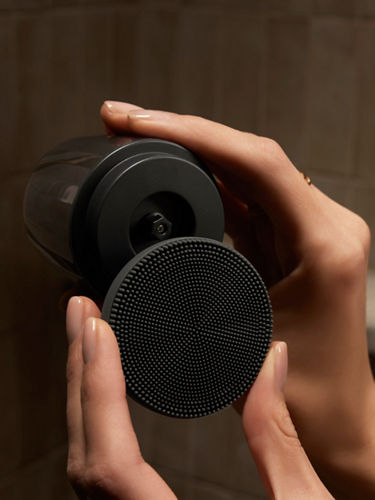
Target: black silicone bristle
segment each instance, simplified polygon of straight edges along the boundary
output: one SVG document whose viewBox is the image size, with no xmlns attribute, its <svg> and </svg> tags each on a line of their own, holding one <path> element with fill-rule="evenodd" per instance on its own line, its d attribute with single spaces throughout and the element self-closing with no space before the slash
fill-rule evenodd
<svg viewBox="0 0 375 500">
<path fill-rule="evenodd" d="M 141 404 L 163 414 L 175 417 L 189 418 L 207 415 L 228 406 L 252 385 L 262 365 L 270 345 L 272 330 L 272 312 L 266 288 L 258 273 L 246 258 L 234 250 L 216 241 L 203 238 L 192 237 L 174 239 L 154 245 L 136 256 L 124 267 L 114 281 L 106 297 L 103 309 L 103 317 L 112 327 L 118 340 L 128 393 Z"/>
</svg>

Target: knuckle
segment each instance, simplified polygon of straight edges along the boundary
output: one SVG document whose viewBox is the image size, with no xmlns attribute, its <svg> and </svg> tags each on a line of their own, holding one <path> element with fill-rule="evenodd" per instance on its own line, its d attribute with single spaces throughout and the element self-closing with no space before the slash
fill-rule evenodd
<svg viewBox="0 0 375 500">
<path fill-rule="evenodd" d="M 66 473 L 67 471 L 67 476 L 69 480 L 73 485 L 77 485 L 81 484 L 83 477 L 83 471 L 81 466 L 76 460 L 69 458 L 67 464 Z"/>
<path fill-rule="evenodd" d="M 69 385 L 75 378 L 77 374 L 77 369 L 73 363 L 69 360 L 66 367 L 66 379 Z"/>
<path fill-rule="evenodd" d="M 364 219 L 359 216 L 357 216 L 357 222 L 359 238 L 362 244 L 363 248 L 363 249 L 368 256 L 369 250 L 370 252 L 371 236 L 371 232 L 369 226 Z"/>
<path fill-rule="evenodd" d="M 97 385 L 95 377 L 91 376 L 88 376 L 88 374 L 84 374 L 81 387 L 81 405 L 85 405 L 96 399 L 97 399 L 97 395 L 98 393 L 97 389 Z"/>
<path fill-rule="evenodd" d="M 78 352 L 78 350 L 72 345 L 70 349 L 69 356 L 67 361 L 66 370 L 66 379 L 69 385 L 79 374 L 80 366 L 80 362 Z"/>
<path fill-rule="evenodd" d="M 327 252 L 327 257 L 325 263 L 324 270 L 330 278 L 342 283 L 343 284 L 350 284 L 362 277 L 367 268 L 368 256 L 368 249 L 364 243 L 364 242 L 358 239 L 353 239 L 353 240 L 331 250 L 331 252 Z"/>
<path fill-rule="evenodd" d="M 113 469 L 105 463 L 98 464 L 94 464 L 88 467 L 85 472 L 85 483 L 87 487 L 90 491 L 104 491 L 109 489 L 110 485 L 114 480 L 114 476 Z"/>
<path fill-rule="evenodd" d="M 251 449 L 256 452 L 262 454 L 265 446 L 270 440 L 274 443 L 279 443 L 292 448 L 301 448 L 301 444 L 284 400 L 280 401 L 264 408 L 264 411 L 259 412 L 251 417 L 251 431 L 247 438 Z"/>
<path fill-rule="evenodd" d="M 332 248 L 324 252 L 325 255 L 320 257 L 319 262 L 319 275 L 325 276 L 329 283 L 344 287 L 341 289 L 343 290 L 349 285 L 357 284 L 361 279 L 367 267 L 367 254 L 363 246 L 357 242 L 353 242 L 349 245 L 340 247 Z"/>
<path fill-rule="evenodd" d="M 266 156 L 272 160 L 276 160 L 285 159 L 285 153 L 281 146 L 280 146 L 278 142 L 273 139 L 265 137 L 259 137 L 259 146 L 264 154 Z"/>
<path fill-rule="evenodd" d="M 110 405 L 125 401 L 126 393 L 126 386 L 123 376 L 117 372 L 114 373 L 114 378 L 111 379 L 112 371 L 108 370 L 107 374 L 103 373 L 103 367 L 97 365 L 95 366 L 86 366 L 84 370 L 83 369 L 81 388 L 81 402 L 82 406 L 100 403 Z M 117 376 L 118 378 L 117 383 L 113 383 Z"/>
<path fill-rule="evenodd" d="M 273 423 L 277 430 L 277 431 L 282 437 L 290 446 L 300 448 L 301 446 L 296 430 L 292 421 L 288 410 L 285 403 L 278 408 L 276 413 L 273 419 Z"/>
<path fill-rule="evenodd" d="M 310 258 L 311 270 L 327 277 L 331 281 L 344 285 L 351 285 L 362 280 L 367 268 L 371 239 L 371 235 L 369 227 L 365 221 L 361 217 L 344 208 L 346 217 L 342 219 L 342 224 L 338 225 L 336 220 L 330 222 L 324 226 L 324 230 L 310 239 L 308 244 Z M 340 212 L 342 217 L 344 212 Z"/>
<path fill-rule="evenodd" d="M 67 475 L 69 480 L 75 489 L 86 493 L 95 494 L 107 492 L 111 491 L 118 480 L 113 470 L 113 468 L 104 463 L 81 466 L 73 461 L 68 461 L 67 470 Z"/>
<path fill-rule="evenodd" d="M 259 137 L 258 140 L 257 148 L 259 156 L 259 160 L 262 165 L 262 168 L 266 167 L 269 174 L 272 175 L 277 175 L 281 173 L 285 174 L 285 168 L 288 167 L 288 168 L 292 167 L 292 163 L 283 149 L 278 142 L 273 139 L 264 137 Z M 249 144 L 254 144 L 254 140 L 253 138 Z M 291 172 L 295 170 L 294 168 L 289 171 Z"/>
</svg>

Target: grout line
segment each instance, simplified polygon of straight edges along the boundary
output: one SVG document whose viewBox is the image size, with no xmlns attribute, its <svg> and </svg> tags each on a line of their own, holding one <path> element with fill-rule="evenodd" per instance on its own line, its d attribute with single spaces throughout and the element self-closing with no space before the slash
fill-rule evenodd
<svg viewBox="0 0 375 500">
<path fill-rule="evenodd" d="M 262 44 L 258 85 L 259 99 L 257 105 L 257 122 L 256 126 L 257 128 L 256 133 L 262 135 L 266 135 L 267 113 L 267 88 L 268 78 L 267 65 L 268 57 L 268 18 L 263 11 L 261 20 L 262 28 Z"/>
<path fill-rule="evenodd" d="M 299 167 L 308 170 L 308 161 L 310 145 L 308 130 L 309 120 L 309 104 L 311 84 L 312 54 L 313 47 L 312 38 L 313 29 L 312 22 L 312 17 L 310 17 L 307 22 L 307 33 L 306 64 L 304 70 L 304 78 L 303 101 L 301 113 L 301 122 L 302 132 L 300 138 L 300 142 L 298 146 L 297 153 L 299 157 L 300 164 Z"/>
<path fill-rule="evenodd" d="M 156 3 L 149 0 L 144 0 L 140 2 L 136 2 L 133 0 L 93 0 L 78 4 L 73 0 L 63 5 L 44 5 L 25 7 L 0 7 L 0 15 L 26 14 L 28 13 L 32 14 L 44 12 L 85 11 L 92 8 L 101 8 L 105 9 L 113 7 L 130 6 L 139 6 L 139 3 L 146 8 L 157 8 L 168 7 L 179 10 L 183 10 L 188 7 L 197 8 L 207 8 L 211 10 L 215 8 L 225 8 L 226 4 L 219 1 L 215 3 L 205 2 L 191 2 L 187 0 L 177 3 L 172 0 L 160 0 Z M 354 20 L 375 21 L 375 13 L 362 13 L 357 11 L 352 14 L 341 14 L 336 12 L 330 13 L 322 13 L 311 11 L 306 12 L 296 11 L 285 11 L 264 7 L 260 11 L 246 7 L 246 4 L 239 3 L 231 7 L 233 9 L 244 10 L 248 10 L 249 14 L 253 14 L 257 16 L 261 13 L 268 17 L 285 18 L 322 18 L 342 20 Z"/>
<path fill-rule="evenodd" d="M 135 6 L 134 2 L 130 0 L 111 0 L 107 2 L 103 1 L 96 2 L 90 2 L 78 4 L 73 1 L 70 3 L 62 5 L 45 5 L 32 7 L 10 8 L 0 8 L 0 16 L 27 15 L 55 13 L 78 13 L 85 12 L 96 9 L 104 10 L 108 10 L 113 8 Z"/>
</svg>

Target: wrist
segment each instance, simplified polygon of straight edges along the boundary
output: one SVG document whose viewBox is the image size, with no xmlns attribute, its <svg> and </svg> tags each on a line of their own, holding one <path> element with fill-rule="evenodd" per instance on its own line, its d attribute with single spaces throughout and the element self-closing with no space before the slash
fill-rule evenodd
<svg viewBox="0 0 375 500">
<path fill-rule="evenodd" d="M 373 466 L 375 462 L 375 428 L 373 424 L 375 416 L 375 383 L 368 388 L 368 394 L 364 408 L 358 409 L 355 419 L 351 423 L 345 422 L 343 426 L 338 418 L 336 424 L 337 428 L 342 428 L 341 432 L 342 438 L 340 442 L 336 439 L 328 444 L 324 451 L 320 450 L 318 454 L 312 452 L 311 460 L 320 477 L 334 496 L 338 499 L 353 500 L 360 498 L 365 500 L 375 498 L 375 470 Z"/>
</svg>

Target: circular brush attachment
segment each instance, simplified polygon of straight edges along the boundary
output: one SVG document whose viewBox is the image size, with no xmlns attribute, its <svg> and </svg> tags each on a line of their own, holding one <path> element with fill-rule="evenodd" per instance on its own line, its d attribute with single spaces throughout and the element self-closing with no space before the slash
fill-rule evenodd
<svg viewBox="0 0 375 500">
<path fill-rule="evenodd" d="M 266 288 L 255 268 L 238 252 L 214 240 L 194 237 L 172 239 L 154 245 L 134 257 L 122 270 L 115 279 L 106 296 L 103 309 L 103 318 L 112 326 L 118 341 L 128 394 L 148 408 L 169 416 L 187 418 L 203 416 L 219 410 L 229 405 L 252 385 L 262 365 L 270 345 L 272 329 L 272 312 Z"/>
</svg>

